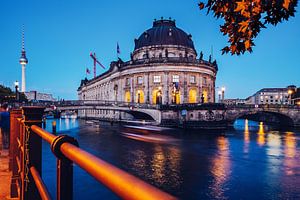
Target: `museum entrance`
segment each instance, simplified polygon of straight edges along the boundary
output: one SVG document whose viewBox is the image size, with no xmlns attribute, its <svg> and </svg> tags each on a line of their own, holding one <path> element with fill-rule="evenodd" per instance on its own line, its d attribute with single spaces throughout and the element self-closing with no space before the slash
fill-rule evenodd
<svg viewBox="0 0 300 200">
<path fill-rule="evenodd" d="M 155 90 L 154 90 L 152 94 L 153 96 L 152 100 L 153 104 L 162 104 L 162 91 L 158 89 L 157 89 Z"/>
</svg>

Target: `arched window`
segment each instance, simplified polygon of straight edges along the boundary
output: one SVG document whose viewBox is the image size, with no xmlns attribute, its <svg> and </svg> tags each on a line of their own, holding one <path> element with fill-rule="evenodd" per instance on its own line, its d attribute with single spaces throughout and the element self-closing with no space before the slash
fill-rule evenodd
<svg viewBox="0 0 300 200">
<path fill-rule="evenodd" d="M 192 103 L 196 103 L 197 96 L 197 92 L 196 89 L 190 89 L 189 92 L 189 101 L 187 102 Z"/>
<path fill-rule="evenodd" d="M 137 90 L 136 95 L 136 103 L 144 103 L 145 102 L 144 99 L 144 94 L 143 90 Z"/>
<path fill-rule="evenodd" d="M 130 102 L 131 100 L 131 98 L 130 91 L 126 91 L 125 94 L 125 102 Z"/>
</svg>

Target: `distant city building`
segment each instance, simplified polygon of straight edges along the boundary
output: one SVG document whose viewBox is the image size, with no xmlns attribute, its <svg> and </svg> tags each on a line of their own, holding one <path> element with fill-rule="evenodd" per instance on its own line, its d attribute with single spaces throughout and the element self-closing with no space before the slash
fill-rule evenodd
<svg viewBox="0 0 300 200">
<path fill-rule="evenodd" d="M 253 95 L 247 98 L 245 102 L 245 104 L 273 104 L 288 105 L 293 104 L 292 98 L 292 94 L 295 93 L 296 86 L 295 86 L 292 85 L 285 88 L 264 88 L 260 90 Z"/>
<path fill-rule="evenodd" d="M 225 99 L 222 101 L 224 104 L 231 105 L 237 105 L 246 104 L 246 99 L 242 99 L 236 98 L 238 99 Z"/>
<path fill-rule="evenodd" d="M 210 55 L 208 61 L 204 60 L 202 52 L 200 54 L 199 59 L 197 59 L 197 53 L 194 47 L 191 35 L 176 27 L 175 20 L 168 20 L 162 19 L 153 21 L 153 27 L 143 32 L 138 39 L 135 39 L 135 47 L 130 60 L 124 63 L 120 58 L 116 61 L 112 62 L 108 71 L 98 76 L 91 80 L 83 80 L 78 90 L 78 96 L 80 100 L 103 100 L 155 104 L 172 104 L 195 103 L 202 103 L 215 102 L 215 82 L 218 69 L 216 61 L 213 61 Z"/>
<path fill-rule="evenodd" d="M 26 98 L 27 96 L 28 101 L 56 101 L 56 99 L 51 95 L 53 94 L 41 93 L 40 93 L 36 91 L 32 91 L 28 92 L 25 92 Z"/>
<path fill-rule="evenodd" d="M 292 95 L 292 104 L 300 106 L 300 88 L 297 88 Z"/>
</svg>

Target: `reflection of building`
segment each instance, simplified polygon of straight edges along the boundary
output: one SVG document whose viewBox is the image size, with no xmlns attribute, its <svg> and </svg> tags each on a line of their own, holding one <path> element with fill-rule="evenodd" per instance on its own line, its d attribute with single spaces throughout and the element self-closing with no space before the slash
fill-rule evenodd
<svg viewBox="0 0 300 200">
<path fill-rule="evenodd" d="M 215 82 L 217 70 L 217 65 L 215 60 L 213 63 L 210 56 L 209 61 L 204 61 L 202 51 L 199 59 L 196 58 L 197 54 L 191 36 L 175 26 L 175 21 L 162 19 L 153 22 L 153 27 L 147 30 L 137 39 L 135 39 L 135 48 L 129 61 L 124 62 L 120 59 L 111 63 L 109 70 L 101 75 L 91 80 L 82 81 L 78 91 L 79 100 L 103 100 L 133 102 L 139 103 L 162 104 L 202 103 L 215 101 Z"/>
<path fill-rule="evenodd" d="M 292 99 L 291 99 L 296 90 L 294 89 L 297 87 L 293 86 L 289 86 L 285 88 L 264 88 L 260 90 L 253 95 L 247 98 L 246 100 L 246 104 L 292 104 Z"/>
<path fill-rule="evenodd" d="M 36 91 L 31 91 L 29 92 L 25 92 L 25 94 L 28 100 L 31 101 L 35 101 L 33 100 L 40 101 L 56 101 L 55 97 L 54 99 L 52 95 L 53 94 L 40 93 Z"/>
</svg>

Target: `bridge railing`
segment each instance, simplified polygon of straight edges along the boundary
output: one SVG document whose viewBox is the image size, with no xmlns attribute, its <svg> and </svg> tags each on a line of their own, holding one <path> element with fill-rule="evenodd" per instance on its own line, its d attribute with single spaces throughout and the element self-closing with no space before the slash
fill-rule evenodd
<svg viewBox="0 0 300 200">
<path fill-rule="evenodd" d="M 61 135 L 57 136 L 50 133 L 41 128 L 42 122 L 42 117 L 44 108 L 40 107 L 24 107 L 21 109 L 16 109 L 11 112 L 11 139 L 10 151 L 11 155 L 10 164 L 13 174 L 11 184 L 11 197 L 17 197 L 22 200 L 27 200 L 52 199 L 42 178 L 42 140 L 50 144 L 52 153 L 57 157 L 56 167 L 57 165 L 57 195 L 56 199 L 61 200 L 69 200 L 73 199 L 73 162 L 87 172 L 97 180 L 102 183 L 118 196 L 124 199 L 145 199 L 149 200 L 166 199 L 176 199 L 176 198 L 135 177 L 120 169 L 81 149 L 75 139 L 66 135 Z"/>
<path fill-rule="evenodd" d="M 259 108 L 268 109 L 285 109 L 300 110 L 300 105 L 272 104 L 261 104 L 257 105 L 253 104 L 236 104 L 230 105 L 232 104 L 214 103 L 194 103 L 172 104 L 157 104 L 157 105 L 146 103 L 126 102 L 122 101 L 100 100 L 63 100 L 65 101 L 49 102 L 40 102 L 20 103 L 15 107 L 24 106 L 41 106 L 48 107 L 55 106 L 60 107 L 83 106 L 108 106 L 115 107 L 113 106 L 124 107 L 134 108 L 157 109 L 200 109 L 204 108 L 219 109 L 225 108 L 230 109 L 234 108 L 249 109 Z"/>
</svg>

